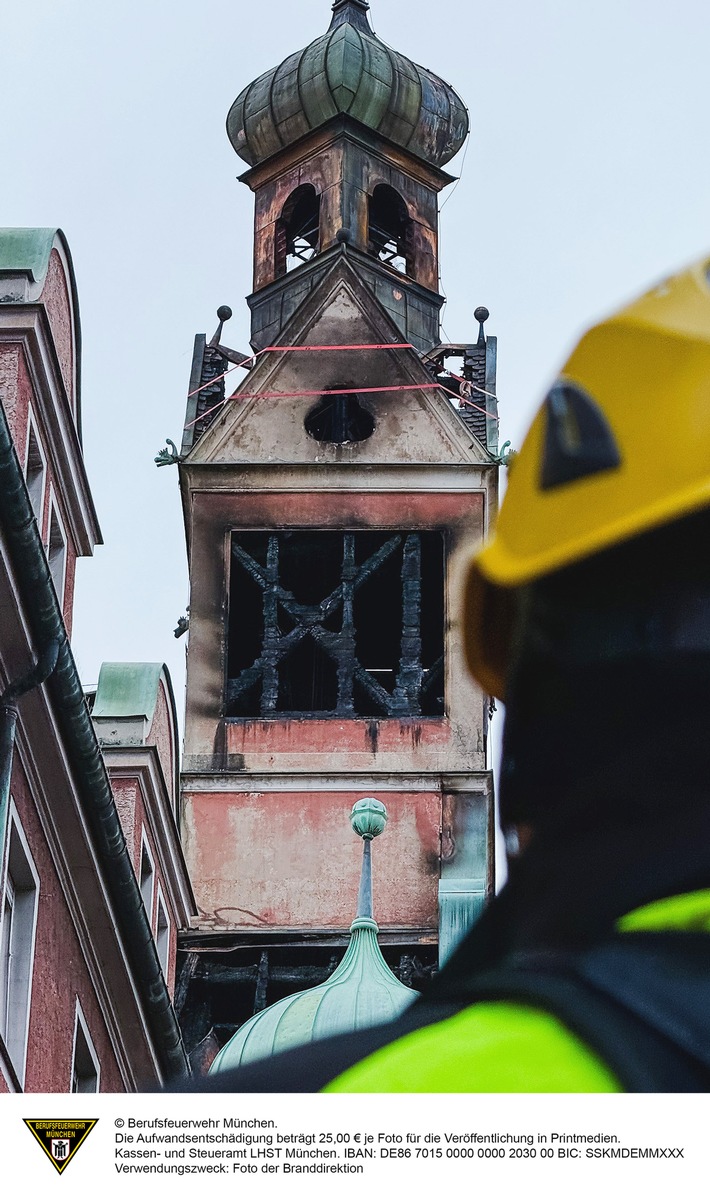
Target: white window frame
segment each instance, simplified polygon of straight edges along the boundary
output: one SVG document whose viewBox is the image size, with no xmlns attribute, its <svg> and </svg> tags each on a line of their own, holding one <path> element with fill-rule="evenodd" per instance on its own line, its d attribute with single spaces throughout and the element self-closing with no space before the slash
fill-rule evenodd
<svg viewBox="0 0 710 1202">
<path fill-rule="evenodd" d="M 148 919 L 149 924 L 152 929 L 155 895 L 156 878 L 154 861 L 145 832 L 145 828 L 141 830 L 141 850 L 139 862 L 138 883 Z M 143 871 L 144 857 L 148 861 L 150 869 L 146 876 Z M 150 881 L 150 897 L 146 900 L 146 883 Z"/>
<path fill-rule="evenodd" d="M 159 961 L 163 972 L 163 976 L 167 980 L 170 958 L 171 923 L 169 912 L 160 883 L 158 883 L 156 894 L 156 917 L 154 938 Z M 161 926 L 161 914 L 165 923 Z"/>
<path fill-rule="evenodd" d="M 53 487 L 50 484 L 50 499 L 45 546 L 50 572 L 60 606 L 63 610 L 66 577 L 67 557 L 67 542 L 66 531 L 57 505 Z M 55 521 L 58 528 L 61 545 L 61 573 L 57 572 L 52 560 L 52 526 Z"/>
<path fill-rule="evenodd" d="M 40 879 L 12 796 L 8 811 L 0 907 L 0 948 L 7 958 L 1 967 L 2 993 L 0 997 L 0 1031 L 9 1057 L 20 1084 L 24 1088 L 30 1019 L 36 935 L 40 889 Z M 7 929 L 7 901 L 10 897 L 12 908 L 11 928 Z M 13 959 L 18 963 L 13 972 Z"/>
<path fill-rule="evenodd" d="M 101 1074 L 100 1062 L 78 997 L 76 997 L 75 1018 L 72 1051 L 69 1093 L 99 1093 Z M 83 1051 L 87 1052 L 94 1069 L 92 1080 L 92 1088 L 81 1088 L 78 1083 L 82 1080 L 87 1081 L 87 1076 L 80 1078 L 76 1074 L 77 1046 L 83 1040 Z"/>
<path fill-rule="evenodd" d="M 27 434 L 24 461 L 24 475 L 33 511 L 37 521 L 38 529 L 43 539 L 44 529 L 43 531 L 47 474 L 47 462 L 31 409 L 28 414 Z M 41 472 L 37 478 L 38 484 L 34 478 L 30 480 L 30 447 L 33 443 L 41 464 Z"/>
</svg>

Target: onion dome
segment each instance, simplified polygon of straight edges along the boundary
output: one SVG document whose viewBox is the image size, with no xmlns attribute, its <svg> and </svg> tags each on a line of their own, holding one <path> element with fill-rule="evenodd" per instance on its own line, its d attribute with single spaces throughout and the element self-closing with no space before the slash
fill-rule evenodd
<svg viewBox="0 0 710 1202">
<path fill-rule="evenodd" d="M 227 117 L 227 132 L 235 151 L 253 167 L 339 115 L 346 114 L 432 165 L 442 166 L 460 150 L 468 131 L 468 115 L 465 105 L 450 85 L 381 42 L 370 28 L 365 0 L 335 0 L 329 31 L 250 84 L 235 101 Z"/>
<path fill-rule="evenodd" d="M 285 1050 L 334 1035 L 365 1028 L 397 1018 L 418 996 L 417 992 L 403 985 L 386 964 L 377 940 L 378 927 L 372 916 L 371 842 L 384 828 L 387 817 L 384 805 L 376 799 L 366 798 L 355 804 L 351 816 L 352 828 L 364 839 L 363 862 L 358 901 L 358 913 L 350 928 L 351 938 L 344 959 L 325 983 L 284 998 L 247 1020 L 218 1054 L 210 1069 L 210 1074 L 235 1068 Z"/>
</svg>

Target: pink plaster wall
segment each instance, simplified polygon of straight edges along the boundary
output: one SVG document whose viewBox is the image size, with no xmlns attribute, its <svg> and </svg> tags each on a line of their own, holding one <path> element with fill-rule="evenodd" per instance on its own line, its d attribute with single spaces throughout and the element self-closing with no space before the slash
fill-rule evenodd
<svg viewBox="0 0 710 1202">
<path fill-rule="evenodd" d="M 151 725 L 146 740 L 146 744 L 156 746 L 168 791 L 171 806 L 174 814 L 176 801 L 175 794 L 175 762 L 176 750 L 174 745 L 172 717 L 164 684 L 161 679 L 159 686 L 157 701 Z"/>
<path fill-rule="evenodd" d="M 188 794 L 184 797 L 187 841 L 202 926 L 235 927 L 347 928 L 354 917 L 363 845 L 349 827 L 349 813 L 362 792 L 278 793 L 218 793 Z M 436 927 L 442 797 L 437 793 L 388 793 L 383 797 L 390 817 L 385 832 L 373 845 L 376 920 L 383 927 Z"/>
<path fill-rule="evenodd" d="M 32 989 L 25 1089 L 29 1092 L 67 1092 L 70 1086 L 76 1000 L 78 996 L 101 1067 L 101 1092 L 121 1092 L 123 1088 L 120 1073 L 74 926 L 30 792 L 26 778 L 16 755 L 12 780 L 12 794 L 40 879 L 39 900 Z"/>
<path fill-rule="evenodd" d="M 0 344 L 0 401 L 5 409 L 19 462 L 24 472 L 26 464 L 26 452 L 30 409 L 34 415 L 35 434 L 40 444 L 46 466 L 40 535 L 45 545 L 48 538 L 51 498 L 53 494 L 65 534 L 66 542 L 66 561 L 64 595 L 62 603 L 63 615 L 68 634 L 71 638 L 73 619 L 73 606 L 77 551 L 69 532 L 67 518 L 62 503 L 61 494 L 51 460 L 50 449 L 46 444 L 38 419 L 38 408 L 34 391 L 28 372 L 22 347 L 11 344 Z"/>
<path fill-rule="evenodd" d="M 305 718 L 290 720 L 236 719 L 226 722 L 227 751 L 231 754 L 253 755 L 264 750 L 265 744 L 276 757 L 287 753 L 291 769 L 313 767 L 313 755 L 331 751 L 340 755 L 351 752 L 382 753 L 401 750 L 409 744 L 412 749 L 446 747 L 451 737 L 450 726 L 445 718 L 395 719 L 316 719 Z"/>
<path fill-rule="evenodd" d="M 0 343 L 0 401 L 6 414 L 11 433 L 21 461 L 24 465 L 24 450 L 26 439 L 26 426 L 27 418 L 26 399 L 20 395 L 19 382 L 19 362 L 22 351 L 19 345 L 8 343 Z"/>
<path fill-rule="evenodd" d="M 177 943 L 177 919 L 160 865 L 154 840 L 148 824 L 146 804 L 140 777 L 120 775 L 109 768 L 109 776 L 128 851 L 136 878 L 140 880 L 140 863 L 143 833 L 149 849 L 154 868 L 151 927 L 155 936 L 157 925 L 157 891 L 160 884 L 164 905 L 170 922 L 170 949 L 166 982 L 171 997 L 174 989 Z"/>
<path fill-rule="evenodd" d="M 480 526 L 483 510 L 483 496 L 481 492 L 461 493 L 416 493 L 390 492 L 346 493 L 322 490 L 304 493 L 290 492 L 257 493 L 239 492 L 238 497 L 238 517 L 229 519 L 228 529 L 243 529 L 311 527 L 315 529 L 368 529 L 387 528 L 420 529 L 455 528 L 462 525 L 469 529 Z M 224 505 L 223 495 L 216 493 L 199 498 L 204 515 L 209 519 L 210 511 L 220 511 Z"/>
<path fill-rule="evenodd" d="M 113 794 L 134 872 L 137 876 L 140 850 L 140 822 L 136 820 L 137 798 L 140 788 L 137 778 L 131 778 L 119 777 L 109 769 L 109 774 Z"/>
<path fill-rule="evenodd" d="M 40 298 L 46 309 L 51 327 L 64 382 L 70 401 L 72 413 L 76 414 L 73 379 L 74 372 L 73 323 L 68 288 L 61 259 L 57 250 L 52 250 L 47 273 Z"/>
<path fill-rule="evenodd" d="M 67 556 L 63 604 L 63 617 L 69 638 L 71 638 L 73 623 L 73 607 L 76 573 L 76 563 L 77 555 L 72 541 L 68 536 Z"/>
</svg>

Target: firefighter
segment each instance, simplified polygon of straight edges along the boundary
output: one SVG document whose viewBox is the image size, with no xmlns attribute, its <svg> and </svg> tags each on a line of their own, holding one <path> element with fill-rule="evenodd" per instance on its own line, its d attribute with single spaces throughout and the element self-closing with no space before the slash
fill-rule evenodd
<svg viewBox="0 0 710 1202">
<path fill-rule="evenodd" d="M 261 1091 L 408 1092 L 693 1092 L 710 1090 L 710 477 L 710 264 L 702 263 L 662 284 L 584 336 L 541 407 L 513 467 L 495 538 L 471 566 L 464 616 L 468 663 L 483 688 L 506 703 L 499 807 L 511 857 L 508 883 L 426 992 L 397 1023 L 313 1044 L 214 1080 L 209 1088 Z"/>
</svg>

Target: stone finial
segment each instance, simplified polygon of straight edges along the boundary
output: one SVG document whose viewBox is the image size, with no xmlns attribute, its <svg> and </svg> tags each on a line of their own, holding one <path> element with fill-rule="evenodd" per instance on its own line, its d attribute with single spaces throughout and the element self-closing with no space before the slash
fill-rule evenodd
<svg viewBox="0 0 710 1202">
<path fill-rule="evenodd" d="M 489 311 L 485 306 L 478 306 L 474 312 L 474 318 L 479 322 L 478 345 L 485 344 L 484 324 L 490 316 Z"/>
<path fill-rule="evenodd" d="M 384 830 L 387 820 L 387 813 L 385 805 L 377 799 L 368 797 L 359 800 L 353 806 L 350 819 L 353 830 L 362 838 L 368 841 L 380 835 Z"/>
<path fill-rule="evenodd" d="M 217 347 L 220 342 L 224 323 L 232 317 L 232 309 L 227 305 L 221 305 L 217 310 L 217 315 L 219 324 L 215 333 L 208 344 L 211 347 Z"/>
</svg>

